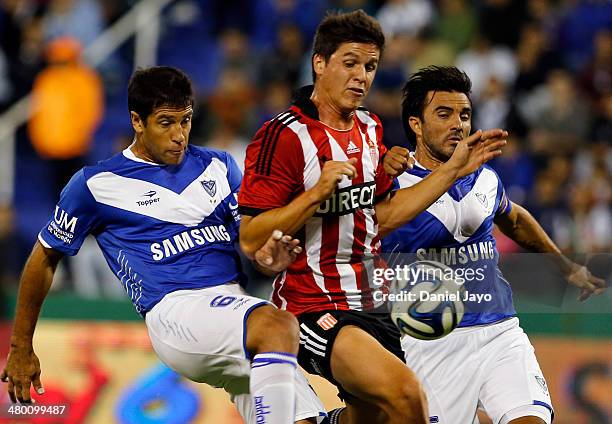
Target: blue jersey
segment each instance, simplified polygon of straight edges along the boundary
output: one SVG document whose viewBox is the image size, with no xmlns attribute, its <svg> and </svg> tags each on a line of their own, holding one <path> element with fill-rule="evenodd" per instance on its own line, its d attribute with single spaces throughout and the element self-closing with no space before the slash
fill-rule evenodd
<svg viewBox="0 0 612 424">
<path fill-rule="evenodd" d="M 388 235 L 382 242 L 383 252 L 397 252 L 410 253 L 410 260 L 435 260 L 455 269 L 455 275 L 462 278 L 466 291 L 471 294 L 490 295 L 490 301 L 481 296 L 479 303 L 476 296 L 465 302 L 466 312 L 460 326 L 464 327 L 491 323 L 516 315 L 512 300 L 512 292 L 509 284 L 504 278 L 498 267 L 498 253 L 495 239 L 492 233 L 495 215 L 508 213 L 511 209 L 511 204 L 507 198 L 502 184 L 497 174 L 489 167 L 485 165 L 475 172 L 456 181 L 449 191 L 442 196 L 424 212 L 407 224 Z M 405 172 L 395 180 L 395 189 L 412 186 L 428 175 L 430 171 L 417 164 L 413 169 Z"/>
<path fill-rule="evenodd" d="M 158 165 L 139 159 L 128 149 L 94 166 L 84 168 L 74 175 L 62 192 L 52 218 L 39 234 L 39 241 L 45 246 L 69 255 L 75 255 L 88 234 L 95 236 L 108 264 L 120 281 L 138 312 L 143 316 L 168 293 L 184 289 L 196 289 L 224 284 L 233 281 L 244 282 L 245 278 L 241 271 L 240 260 L 234 244 L 237 239 L 240 217 L 237 211 L 237 195 L 241 182 L 241 172 L 232 157 L 224 152 L 189 146 L 180 165 Z"/>
</svg>

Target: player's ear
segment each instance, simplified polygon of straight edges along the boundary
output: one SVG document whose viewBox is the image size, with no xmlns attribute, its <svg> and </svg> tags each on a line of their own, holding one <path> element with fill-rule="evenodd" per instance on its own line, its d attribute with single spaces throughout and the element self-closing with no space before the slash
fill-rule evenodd
<svg viewBox="0 0 612 424">
<path fill-rule="evenodd" d="M 133 128 L 135 132 L 139 134 L 143 132 L 144 132 L 144 130 L 145 124 L 137 113 L 133 111 L 130 111 L 130 117 L 132 125 Z"/>
<path fill-rule="evenodd" d="M 410 127 L 415 134 L 419 137 L 422 137 L 422 124 L 421 119 L 417 117 L 412 116 L 408 118 L 408 122 Z"/>
<path fill-rule="evenodd" d="M 313 64 L 313 68 L 316 75 L 321 75 L 323 72 L 326 64 L 325 59 L 322 55 L 319 54 L 315 54 L 312 60 Z"/>
</svg>

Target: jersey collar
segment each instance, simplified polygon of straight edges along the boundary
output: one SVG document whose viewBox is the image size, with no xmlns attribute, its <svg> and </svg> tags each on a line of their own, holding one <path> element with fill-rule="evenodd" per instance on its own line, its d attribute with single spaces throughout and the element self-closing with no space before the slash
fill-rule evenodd
<svg viewBox="0 0 612 424">
<path fill-rule="evenodd" d="M 410 155 L 414 161 L 414 166 L 420 168 L 425 171 L 431 172 L 431 170 L 430 170 L 420 163 L 416 158 L 416 152 L 412 152 L 411 150 Z"/>
<path fill-rule="evenodd" d="M 122 154 L 123 153 L 124 157 L 133 161 L 144 163 L 151 165 L 160 166 L 164 166 L 164 165 L 153 162 L 148 161 L 137 157 L 133 152 L 131 149 L 134 145 L 134 143 L 133 142 L 130 146 L 123 150 Z"/>
</svg>

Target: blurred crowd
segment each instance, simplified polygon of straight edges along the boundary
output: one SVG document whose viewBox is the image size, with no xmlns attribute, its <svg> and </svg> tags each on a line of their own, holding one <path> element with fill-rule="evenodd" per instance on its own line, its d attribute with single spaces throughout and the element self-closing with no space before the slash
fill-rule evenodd
<svg viewBox="0 0 612 424">
<path fill-rule="evenodd" d="M 227 150 L 241 163 L 250 138 L 263 122 L 287 107 L 294 89 L 311 82 L 310 48 L 316 26 L 327 10 L 362 9 L 379 19 L 387 38 L 387 46 L 367 106 L 382 118 L 387 146 L 406 145 L 400 117 L 401 87 L 410 73 L 430 64 L 455 65 L 466 71 L 473 81 L 474 128 L 503 127 L 511 133 L 504 156 L 493 163 L 513 201 L 527 206 L 563 250 L 570 253 L 611 252 L 612 236 L 612 2 L 606 0 L 296 0 L 176 0 L 163 11 L 157 63 L 181 67 L 195 80 L 198 96 L 191 142 Z M 127 43 L 93 71 L 79 57 L 80 52 L 137 2 L 117 0 L 0 0 L 0 112 L 34 89 L 39 108 L 18 134 L 16 192 L 11 199 L 0 199 L 0 274 L 14 278 L 39 230 L 49 216 L 60 188 L 81 165 L 101 159 L 131 143 L 131 129 L 125 103 L 125 86 L 133 67 L 134 43 Z M 500 239 L 501 251 L 517 251 L 517 247 Z M 27 181 L 39 168 L 43 176 L 28 186 Z M 60 96 L 71 96 L 71 100 L 57 103 Z"/>
</svg>

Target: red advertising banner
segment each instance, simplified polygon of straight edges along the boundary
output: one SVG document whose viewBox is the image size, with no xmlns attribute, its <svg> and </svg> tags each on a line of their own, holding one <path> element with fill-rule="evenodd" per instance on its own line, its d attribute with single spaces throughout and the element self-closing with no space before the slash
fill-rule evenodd
<svg viewBox="0 0 612 424">
<path fill-rule="evenodd" d="M 42 320 L 38 325 L 35 336 L 35 349 L 42 365 L 42 380 L 46 393 L 42 396 L 36 395 L 38 410 L 16 409 L 9 411 L 10 403 L 4 390 L 0 393 L 0 422 L 35 423 L 107 424 L 112 423 L 138 423 L 153 418 L 159 423 L 236 424 L 243 422 L 224 391 L 188 381 L 161 364 L 152 350 L 143 323 L 89 322 Z M 603 417 L 609 421 L 612 415 L 612 341 L 571 340 L 562 338 L 532 337 L 532 341 L 552 395 L 556 414 L 555 424 L 589 424 Z M 329 410 L 341 405 L 332 386 L 319 378 L 311 378 L 311 383 Z M 0 348 L 4 362 L 8 340 L 8 327 L 0 328 L 2 342 Z"/>
</svg>

